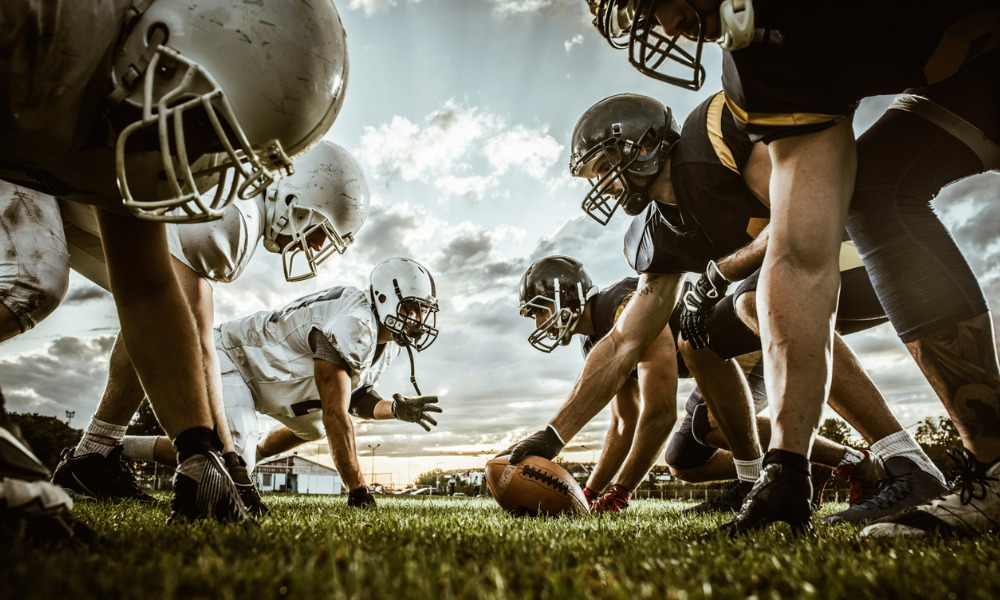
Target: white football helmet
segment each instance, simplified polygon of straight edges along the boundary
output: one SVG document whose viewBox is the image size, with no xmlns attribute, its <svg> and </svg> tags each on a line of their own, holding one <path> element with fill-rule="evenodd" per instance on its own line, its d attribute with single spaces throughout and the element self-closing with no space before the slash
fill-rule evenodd
<svg viewBox="0 0 1000 600">
<path fill-rule="evenodd" d="M 365 221 L 368 213 L 369 193 L 365 176 L 355 158 L 342 147 L 327 141 L 323 141 L 296 160 L 296 173 L 275 183 L 268 189 L 263 244 L 268 251 L 281 254 L 286 280 L 292 282 L 311 278 L 316 275 L 316 267 L 335 253 L 344 253 Z M 282 247 L 277 240 L 277 236 L 288 236 L 292 240 Z M 311 235 L 315 244 L 322 237 L 322 246 L 315 250 L 309 244 Z"/>
<path fill-rule="evenodd" d="M 370 297 L 377 317 L 382 325 L 394 334 L 394 339 L 399 345 L 411 347 L 419 352 L 430 346 L 439 334 L 435 327 L 438 304 L 434 281 L 430 273 L 418 262 L 405 258 L 392 258 L 381 263 L 374 268 L 370 276 Z"/>
<path fill-rule="evenodd" d="M 272 182 L 292 172 L 292 159 L 316 143 L 332 125 L 342 104 L 348 76 L 346 37 L 336 8 L 331 0 L 304 2 L 245 2 L 241 0 L 135 0 L 111 73 L 113 87 L 109 119 L 116 127 L 116 172 L 124 203 L 139 218 L 162 221 L 191 222 L 217 219 L 237 196 L 246 200 L 260 193 Z M 210 200 L 201 199 L 199 192 L 219 184 Z M 148 169 L 151 155 L 161 163 L 161 169 Z M 149 181 L 158 172 L 158 189 Z"/>
</svg>

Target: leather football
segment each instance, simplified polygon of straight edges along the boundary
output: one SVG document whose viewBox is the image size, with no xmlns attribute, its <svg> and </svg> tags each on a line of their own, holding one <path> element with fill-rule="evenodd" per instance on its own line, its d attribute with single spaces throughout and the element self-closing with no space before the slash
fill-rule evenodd
<svg viewBox="0 0 1000 600">
<path fill-rule="evenodd" d="M 563 468 L 550 460 L 536 456 L 527 456 L 516 465 L 509 464 L 509 454 L 488 460 L 485 469 L 485 476 L 490 492 L 504 510 L 515 516 L 536 516 L 541 515 L 554 516 L 569 513 L 589 513 L 589 507 L 581 488 L 571 475 Z"/>
</svg>

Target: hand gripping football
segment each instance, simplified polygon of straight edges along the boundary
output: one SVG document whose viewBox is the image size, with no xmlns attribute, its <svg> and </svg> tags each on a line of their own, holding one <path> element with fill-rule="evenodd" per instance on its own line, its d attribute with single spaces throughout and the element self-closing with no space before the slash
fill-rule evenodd
<svg viewBox="0 0 1000 600">
<path fill-rule="evenodd" d="M 486 481 L 493 496 L 504 510 L 515 516 L 532 516 L 545 515 L 552 516 L 568 513 L 589 513 L 588 504 L 579 485 L 565 469 L 551 461 L 541 457 L 529 455 L 516 465 L 509 464 L 509 456 L 505 455 L 488 460 L 485 470 Z"/>
</svg>

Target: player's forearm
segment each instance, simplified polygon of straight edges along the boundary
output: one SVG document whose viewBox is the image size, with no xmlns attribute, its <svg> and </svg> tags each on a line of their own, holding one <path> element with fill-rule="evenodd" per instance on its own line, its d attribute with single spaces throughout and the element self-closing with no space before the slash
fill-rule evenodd
<svg viewBox="0 0 1000 600">
<path fill-rule="evenodd" d="M 753 241 L 717 262 L 717 267 L 722 275 L 731 282 L 744 279 L 759 269 L 763 262 L 767 247 L 769 237 L 770 226 L 767 226 Z"/>
<path fill-rule="evenodd" d="M 302 444 L 306 441 L 295 435 L 289 428 L 283 426 L 268 433 L 262 441 L 257 445 L 257 453 L 262 457 L 268 457 L 289 451 Z"/>
<path fill-rule="evenodd" d="M 374 418 L 377 420 L 386 420 L 395 418 L 392 412 L 392 408 L 393 400 L 380 400 L 374 410 Z"/>
<path fill-rule="evenodd" d="M 621 467 L 628 453 L 634 431 L 631 427 L 623 428 L 618 421 L 613 420 L 606 437 L 604 447 L 591 475 L 588 479 L 587 485 L 591 490 L 602 491 L 610 484 L 612 479 Z"/>
<path fill-rule="evenodd" d="M 659 410 L 654 412 L 644 411 L 639 420 L 630 452 L 622 467 L 616 482 L 634 492 L 646 476 L 664 450 L 667 440 L 676 421 L 676 414 L 672 412 Z"/>
<path fill-rule="evenodd" d="M 324 415 L 323 424 L 326 429 L 328 441 L 335 466 L 342 480 L 350 491 L 366 484 L 364 480 L 357 458 L 353 424 L 346 412 L 342 415 Z"/>
<path fill-rule="evenodd" d="M 666 326 L 677 299 L 680 275 L 643 275 L 636 292 L 611 332 L 598 342 L 586 359 L 583 369 L 569 397 L 550 422 L 565 442 L 573 436 L 602 409 L 620 389 L 628 375 L 633 371 L 644 352 Z"/>
</svg>

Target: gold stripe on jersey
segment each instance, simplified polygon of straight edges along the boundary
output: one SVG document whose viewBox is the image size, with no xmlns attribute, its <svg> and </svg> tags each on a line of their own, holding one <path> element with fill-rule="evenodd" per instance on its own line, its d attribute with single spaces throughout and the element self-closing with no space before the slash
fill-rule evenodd
<svg viewBox="0 0 1000 600">
<path fill-rule="evenodd" d="M 756 239 L 769 223 L 769 218 L 753 217 L 748 220 L 746 232 L 752 239 Z"/>
<path fill-rule="evenodd" d="M 841 243 L 839 258 L 839 268 L 840 272 L 844 272 L 856 268 L 865 266 L 852 240 L 848 240 Z"/>
<path fill-rule="evenodd" d="M 726 98 L 723 92 L 719 92 L 711 100 L 707 110 L 707 131 L 710 142 L 717 156 L 722 164 L 739 175 L 737 166 L 731 150 L 726 143 L 724 137 L 722 129 L 722 122 L 723 108 L 726 102 Z"/>
<path fill-rule="evenodd" d="M 810 125 L 826 123 L 838 123 L 846 118 L 844 115 L 835 115 L 816 113 L 750 113 L 744 110 L 727 97 L 726 104 L 735 117 L 744 123 L 763 126 L 781 126 Z"/>
<path fill-rule="evenodd" d="M 997 24 L 1000 19 L 1000 9 L 973 13 L 949 27 L 944 33 L 938 45 L 924 66 L 924 76 L 929 84 L 937 83 L 955 74 L 963 64 L 983 53 L 1000 47 L 1000 32 L 997 28 Z M 972 41 L 977 41 L 977 53 L 974 55 L 969 52 Z M 987 36 L 991 37 L 985 45 L 981 44 L 980 40 Z"/>
<path fill-rule="evenodd" d="M 633 296 L 635 292 L 633 291 L 624 296 L 620 302 L 616 310 L 613 322 L 617 323 L 618 319 Z"/>
</svg>

